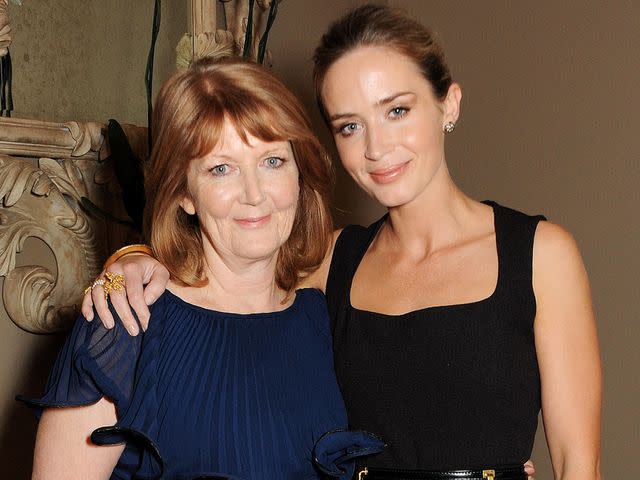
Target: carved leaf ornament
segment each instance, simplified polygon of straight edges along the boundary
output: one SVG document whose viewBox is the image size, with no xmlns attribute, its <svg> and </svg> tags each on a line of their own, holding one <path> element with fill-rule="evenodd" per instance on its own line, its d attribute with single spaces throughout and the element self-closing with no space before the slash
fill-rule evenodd
<svg viewBox="0 0 640 480">
<path fill-rule="evenodd" d="M 219 58 L 231 56 L 244 56 L 252 58 L 260 63 L 270 64 L 270 58 L 266 45 L 269 33 L 277 14 L 278 5 L 284 0 L 219 0 L 223 5 L 226 24 L 224 29 L 218 29 L 216 24 L 215 7 L 210 0 L 192 0 L 192 21 L 191 32 L 184 35 L 179 42 L 176 48 L 176 64 L 178 68 L 186 68 L 193 61 L 201 58 L 210 57 Z"/>
<path fill-rule="evenodd" d="M 100 271 L 100 262 L 96 250 L 97 240 L 90 222 L 77 206 L 80 197 L 88 194 L 80 171 L 70 159 L 58 161 L 48 158 L 39 159 L 39 169 L 27 161 L 2 155 L 0 159 L 0 176 L 3 180 L 0 186 L 0 201 L 2 205 L 0 228 L 0 275 L 5 276 L 3 291 L 3 301 L 8 314 L 17 325 L 26 330 L 38 333 L 49 332 L 65 328 L 76 310 L 82 288 Z M 41 266 L 16 266 L 16 255 L 23 250 L 25 240 L 30 237 L 40 238 L 54 253 L 58 269 L 57 275 Z"/>
</svg>

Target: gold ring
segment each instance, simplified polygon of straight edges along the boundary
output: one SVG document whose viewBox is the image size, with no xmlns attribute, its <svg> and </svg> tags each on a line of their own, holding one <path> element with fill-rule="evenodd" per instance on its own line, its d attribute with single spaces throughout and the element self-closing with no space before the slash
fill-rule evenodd
<svg viewBox="0 0 640 480">
<path fill-rule="evenodd" d="M 112 273 L 107 271 L 105 274 L 106 279 L 102 284 L 104 291 L 105 300 L 107 300 L 109 295 L 112 291 L 120 291 L 124 290 L 125 286 L 125 280 L 124 275 Z"/>
</svg>

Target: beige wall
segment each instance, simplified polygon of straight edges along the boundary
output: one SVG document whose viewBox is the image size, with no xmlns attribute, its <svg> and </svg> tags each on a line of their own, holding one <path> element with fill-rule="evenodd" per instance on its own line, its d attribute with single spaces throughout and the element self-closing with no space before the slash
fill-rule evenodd
<svg viewBox="0 0 640 480">
<path fill-rule="evenodd" d="M 146 124 L 146 103 L 144 77 L 150 40 L 154 1 L 140 1 L 118 0 L 64 0 L 55 2 L 41 2 L 25 1 L 21 7 L 10 6 L 13 35 L 12 55 L 14 79 L 15 116 L 60 121 L 74 120 L 91 121 L 115 118 L 122 122 Z M 187 28 L 188 2 L 164 2 L 162 24 L 157 43 L 155 75 L 157 85 L 173 67 L 175 61 L 174 46 Z"/>
<path fill-rule="evenodd" d="M 446 0 L 397 0 L 386 2 L 404 7 L 436 30 L 444 43 L 455 78 L 461 83 L 464 95 L 462 117 L 455 134 L 449 137 L 447 158 L 455 180 L 475 198 L 491 198 L 530 213 L 542 213 L 571 229 L 580 244 L 591 277 L 601 337 L 606 388 L 603 433 L 603 459 L 606 478 L 623 478 L 631 472 L 640 442 L 640 379 L 638 373 L 640 336 L 637 273 L 640 269 L 640 230 L 636 210 L 640 204 L 640 134 L 640 96 L 636 89 L 640 79 L 639 34 L 640 2 L 515 2 L 511 1 L 453 2 Z M 14 54 L 15 100 L 20 115 L 50 119 L 117 119 L 145 124 L 144 75 L 153 1 L 62 1 L 55 8 L 26 0 L 23 7 L 13 7 L 15 39 Z M 33 431 L 30 417 L 12 403 L 13 394 L 40 383 L 53 354 L 52 339 L 25 334 L 4 317 L 0 321 L 0 477 L 25 478 L 24 468 L 14 466 L 29 461 Z M 329 141 L 314 109 L 310 87 L 310 60 L 312 49 L 327 23 L 358 0 L 291 0 L 283 3 L 270 43 L 275 69 L 308 104 L 323 139 Z M 171 69 L 173 45 L 187 24 L 181 2 L 165 2 L 158 63 L 158 79 Z M 341 177 L 336 195 L 337 221 L 369 222 L 381 211 Z M 538 439 L 534 453 L 540 479 L 552 478 L 543 438 Z M 20 261 L 28 262 L 28 250 Z"/>
</svg>

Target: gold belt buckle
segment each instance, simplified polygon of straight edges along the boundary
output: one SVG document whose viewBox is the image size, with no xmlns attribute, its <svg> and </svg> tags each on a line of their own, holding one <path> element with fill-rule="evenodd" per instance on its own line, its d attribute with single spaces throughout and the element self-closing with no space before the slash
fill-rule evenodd
<svg viewBox="0 0 640 480">
<path fill-rule="evenodd" d="M 368 469 L 366 466 L 358 471 L 358 475 L 357 478 L 358 480 L 362 480 L 366 478 L 368 475 Z"/>
<path fill-rule="evenodd" d="M 487 470 L 483 470 L 482 475 L 483 473 L 483 479 L 491 480 L 495 480 L 495 470 L 491 469 L 485 469 Z"/>
</svg>

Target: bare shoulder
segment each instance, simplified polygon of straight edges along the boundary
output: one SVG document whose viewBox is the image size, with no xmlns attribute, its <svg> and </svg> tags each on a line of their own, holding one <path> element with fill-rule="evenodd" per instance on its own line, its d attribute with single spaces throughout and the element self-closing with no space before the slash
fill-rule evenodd
<svg viewBox="0 0 640 480">
<path fill-rule="evenodd" d="M 338 229 L 333 232 L 330 246 L 319 268 L 314 271 L 302 279 L 299 285 L 300 288 L 317 288 L 324 292 L 325 290 L 327 280 L 333 254 L 334 249 L 337 239 L 342 231 L 342 229 Z"/>
<path fill-rule="evenodd" d="M 541 221 L 538 225 L 535 235 L 533 252 L 534 256 L 534 269 L 541 273 L 558 268 L 574 266 L 582 266 L 582 261 L 578 245 L 574 237 L 567 229 L 560 225 L 547 221 Z"/>
<path fill-rule="evenodd" d="M 598 471 L 600 434 L 602 383 L 596 321 L 587 274 L 575 238 L 564 227 L 544 221 L 538 224 L 534 240 L 533 281 L 536 303 L 536 315 L 534 324 L 535 344 L 540 374 L 542 407 L 546 438 L 555 472 L 565 468 L 563 478 L 600 478 L 592 473 Z"/>
<path fill-rule="evenodd" d="M 562 226 L 546 221 L 541 221 L 537 228 L 534 241 L 533 256 L 533 285 L 539 309 L 544 310 L 545 305 L 569 305 L 573 301 L 585 305 L 590 304 L 590 288 L 587 274 L 577 242 L 571 233 Z"/>
</svg>

